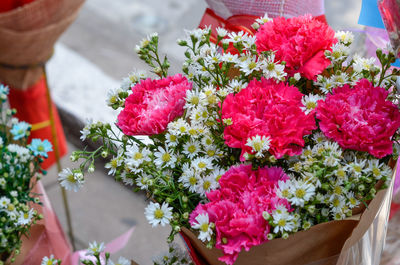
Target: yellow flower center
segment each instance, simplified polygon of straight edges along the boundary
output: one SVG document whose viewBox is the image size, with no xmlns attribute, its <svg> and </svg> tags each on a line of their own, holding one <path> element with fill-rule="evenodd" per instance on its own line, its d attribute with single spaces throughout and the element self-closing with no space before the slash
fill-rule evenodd
<svg viewBox="0 0 400 265">
<path fill-rule="evenodd" d="M 209 189 L 211 185 L 212 184 L 208 181 L 205 181 L 203 184 L 203 189 L 207 191 Z"/>
<path fill-rule="evenodd" d="M 281 192 L 283 197 L 287 198 L 287 196 L 288 198 L 290 194 L 288 189 L 283 190 Z"/>
<path fill-rule="evenodd" d="M 188 151 L 191 153 L 197 152 L 196 151 L 196 146 L 192 145 L 188 147 Z"/>
<path fill-rule="evenodd" d="M 110 164 L 112 168 L 117 168 L 118 164 L 118 163 L 117 159 L 112 159 L 114 160 L 111 160 Z"/>
<path fill-rule="evenodd" d="M 171 135 L 170 134 L 169 139 L 171 142 L 176 142 L 177 138 L 175 135 Z"/>
<path fill-rule="evenodd" d="M 208 156 L 213 157 L 215 155 L 215 151 L 213 150 L 207 150 L 207 154 Z"/>
<path fill-rule="evenodd" d="M 139 152 L 137 152 L 134 154 L 134 158 L 135 160 L 139 160 L 143 158 L 143 154 Z"/>
<path fill-rule="evenodd" d="M 305 194 L 306 196 L 306 191 L 303 189 L 297 189 L 295 193 L 296 197 L 300 198 L 304 198 Z"/>
<path fill-rule="evenodd" d="M 353 168 L 355 172 L 360 173 L 362 170 L 362 168 L 358 165 L 354 165 Z"/>
<path fill-rule="evenodd" d="M 198 165 L 199 168 L 202 169 L 206 167 L 206 163 L 202 162 L 199 162 Z"/>
<path fill-rule="evenodd" d="M 248 66 L 250 70 L 252 70 L 256 68 L 257 66 L 258 65 L 254 62 L 250 62 Z"/>
<path fill-rule="evenodd" d="M 168 153 L 164 153 L 162 156 L 162 160 L 163 162 L 167 162 L 171 160 L 171 155 Z"/>
<path fill-rule="evenodd" d="M 306 156 L 307 157 L 312 155 L 312 151 L 307 149 L 307 151 L 306 149 L 303 153 L 305 157 Z"/>
<path fill-rule="evenodd" d="M 286 225 L 286 220 L 284 219 L 280 219 L 278 222 L 278 226 L 283 227 Z"/>
<path fill-rule="evenodd" d="M 345 171 L 343 169 L 339 169 L 339 171 L 338 169 L 336 175 L 340 178 L 344 178 L 346 175 Z"/>
<path fill-rule="evenodd" d="M 200 230 L 203 232 L 207 232 L 209 228 L 209 224 L 208 223 L 204 223 L 200 226 Z"/>
<path fill-rule="evenodd" d="M 7 210 L 10 211 L 14 211 L 15 210 L 15 206 L 12 204 L 8 204 Z"/>
<path fill-rule="evenodd" d="M 342 193 L 342 187 L 338 186 L 335 186 L 334 191 L 335 194 L 337 195 L 341 195 Z"/>
<path fill-rule="evenodd" d="M 309 109 L 315 109 L 317 105 L 316 104 L 315 102 L 310 102 L 312 101 L 306 103 L 306 108 Z"/>
<path fill-rule="evenodd" d="M 154 216 L 156 219 L 162 219 L 164 215 L 164 213 L 161 209 L 157 209 L 156 211 L 155 209 Z"/>
<path fill-rule="evenodd" d="M 376 177 L 381 175 L 381 172 L 379 168 L 376 167 L 375 166 L 372 170 L 373 175 Z"/>
<path fill-rule="evenodd" d="M 200 100 L 198 96 L 193 96 L 190 101 L 192 101 L 190 102 L 194 105 L 198 105 Z"/>
<path fill-rule="evenodd" d="M 76 180 L 73 174 L 69 174 L 66 178 L 68 182 L 73 183 L 77 182 L 76 181 Z"/>
<path fill-rule="evenodd" d="M 195 185 L 197 184 L 197 181 L 196 177 L 193 176 L 189 178 L 189 181 L 190 185 L 194 186 Z"/>
</svg>

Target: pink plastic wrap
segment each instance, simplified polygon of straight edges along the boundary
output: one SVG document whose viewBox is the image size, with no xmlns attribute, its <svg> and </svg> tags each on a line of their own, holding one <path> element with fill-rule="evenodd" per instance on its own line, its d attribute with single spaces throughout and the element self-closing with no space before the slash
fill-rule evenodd
<svg viewBox="0 0 400 265">
<path fill-rule="evenodd" d="M 49 256 L 52 254 L 57 258 L 63 260 L 63 265 L 71 265 L 71 247 L 65 236 L 58 219 L 52 207 L 41 182 L 39 181 L 34 188 L 33 192 L 41 194 L 40 199 L 43 204 L 43 207 L 35 205 L 35 209 L 45 217 L 36 224 L 31 227 L 30 231 L 31 235 L 27 238 L 23 238 L 23 244 L 21 250 L 21 254 L 16 257 L 16 262 L 12 265 L 20 265 L 18 264 L 26 265 L 41 264 L 42 258 L 45 256 Z"/>
<path fill-rule="evenodd" d="M 246 15 L 262 16 L 266 13 L 272 18 L 282 16 L 287 18 L 306 14 L 310 14 L 316 17 L 324 14 L 324 0 L 206 0 L 210 8 L 218 15 L 225 19 L 232 16 L 237 15 L 248 14 Z"/>
<path fill-rule="evenodd" d="M 400 0 L 378 0 L 378 6 L 386 29 L 389 35 L 390 40 L 393 48 L 398 55 L 397 57 L 400 57 Z"/>
</svg>

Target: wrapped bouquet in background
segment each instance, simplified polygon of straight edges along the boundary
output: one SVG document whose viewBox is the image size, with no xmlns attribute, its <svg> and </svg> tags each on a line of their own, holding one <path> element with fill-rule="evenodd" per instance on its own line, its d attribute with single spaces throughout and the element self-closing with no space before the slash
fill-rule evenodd
<svg viewBox="0 0 400 265">
<path fill-rule="evenodd" d="M 23 235 L 29 235 L 29 228 L 43 217 L 33 207 L 34 204 L 40 204 L 38 194 L 33 193 L 32 190 L 37 180 L 40 179 L 43 173 L 40 167 L 40 163 L 48 156 L 48 152 L 52 151 L 52 146 L 48 140 L 33 139 L 31 143 L 27 144 L 27 138 L 29 137 L 31 125 L 23 121 L 19 121 L 13 117 L 16 111 L 8 108 L 6 102 L 8 91 L 8 87 L 0 85 L 0 263 L 10 260 L 13 261 L 20 251 Z"/>
<path fill-rule="evenodd" d="M 373 60 L 348 54 L 354 36 L 348 32 L 335 32 L 326 24 L 308 15 L 289 19 L 261 17 L 252 25 L 258 30 L 254 36 L 241 32 L 230 32 L 222 28 L 216 28 L 217 43 L 210 42 L 211 28 L 186 31 L 186 38 L 178 40 L 178 44 L 186 48 L 183 74 L 168 75 L 169 61 L 158 54 L 158 34 L 153 34 L 143 40 L 136 48 L 138 54 L 151 68 L 157 78 L 147 78 L 144 72 L 131 73 L 124 81 L 121 87 L 110 91 L 107 104 L 115 109 L 122 108 L 115 125 L 89 122 L 83 130 L 81 139 L 89 139 L 102 143 L 95 151 L 78 151 L 73 153 L 72 160 L 83 159 L 77 169 L 64 169 L 59 178 L 61 186 L 77 191 L 84 183 L 83 173 L 94 171 L 94 160 L 100 157 L 109 158 L 106 168 L 118 180 L 146 192 L 150 201 L 144 213 L 152 226 L 171 224 L 170 242 L 180 231 L 202 258 L 212 265 L 222 261 L 228 264 L 239 263 L 242 253 L 250 250 L 246 260 L 247 264 L 275 264 L 276 260 L 286 264 L 305 264 L 338 255 L 346 241 L 360 222 L 367 222 L 365 213 L 378 207 L 385 191 L 391 182 L 393 171 L 391 167 L 399 138 L 400 116 L 396 83 L 398 71 L 389 67 L 396 57 L 392 52 L 376 51 L 382 67 L 373 64 Z M 260 246 L 269 248 L 258 257 L 252 251 Z M 206 247 L 219 251 L 206 253 Z M 286 247 L 285 242 L 291 242 L 292 249 Z"/>
</svg>

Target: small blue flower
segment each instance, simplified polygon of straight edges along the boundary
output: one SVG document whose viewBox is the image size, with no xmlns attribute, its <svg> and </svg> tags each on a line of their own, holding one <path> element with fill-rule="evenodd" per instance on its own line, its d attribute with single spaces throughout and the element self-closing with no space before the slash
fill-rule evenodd
<svg viewBox="0 0 400 265">
<path fill-rule="evenodd" d="M 9 90 L 8 86 L 6 86 L 2 84 L 0 84 L 0 100 L 4 102 L 5 102 L 6 98 L 7 100 L 7 95 L 9 94 Z"/>
<path fill-rule="evenodd" d="M 42 141 L 39 139 L 33 139 L 31 143 L 28 147 L 33 152 L 35 156 L 42 156 L 46 158 L 48 157 L 47 153 L 51 151 L 53 151 L 52 146 L 52 144 L 46 139 Z"/>
<path fill-rule="evenodd" d="M 27 136 L 28 136 L 28 132 L 31 127 L 31 125 L 23 121 L 18 123 L 17 123 L 13 125 L 12 129 L 10 131 L 13 136 L 14 141 L 15 140 L 18 140 Z"/>
</svg>

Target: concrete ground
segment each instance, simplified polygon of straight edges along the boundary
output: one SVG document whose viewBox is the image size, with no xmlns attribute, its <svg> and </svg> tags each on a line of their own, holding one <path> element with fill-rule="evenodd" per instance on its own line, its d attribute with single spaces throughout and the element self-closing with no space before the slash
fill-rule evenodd
<svg viewBox="0 0 400 265">
<path fill-rule="evenodd" d="M 54 56 L 48 65 L 49 80 L 54 100 L 60 109 L 66 129 L 70 152 L 77 148 L 71 143 L 79 144 L 79 131 L 85 118 L 113 122 L 117 114 L 105 105 L 107 90 L 118 86 L 121 79 L 134 68 L 141 69 L 145 67 L 139 60 L 134 52 L 135 45 L 146 35 L 156 31 L 160 33 L 161 53 L 167 53 L 172 65 L 172 72 L 178 72 L 183 58 L 183 53 L 180 47 L 174 43 L 176 39 L 183 36 L 183 30 L 195 28 L 198 24 L 206 7 L 205 2 L 193 0 L 158 0 L 146 1 L 136 0 L 87 0 L 77 20 L 63 36 L 56 47 Z M 165 240 L 168 234 L 168 228 L 151 228 L 144 216 L 144 209 L 147 203 L 143 195 L 134 193 L 128 188 L 114 181 L 99 164 L 94 174 L 87 176 L 84 188 L 79 193 L 68 192 L 77 248 L 85 248 L 89 242 L 94 240 L 108 242 L 134 226 L 136 227 L 131 239 L 125 249 L 116 254 L 131 258 L 141 264 L 151 264 L 151 258 L 166 250 Z M 342 0 L 330 1 L 326 0 L 327 19 L 334 29 L 347 29 L 362 28 L 356 24 L 362 0 Z M 44 181 L 45 187 L 63 226 L 66 230 L 66 221 L 61 199 L 60 189 L 56 180 L 57 171 L 53 167 Z M 67 156 L 62 161 L 63 167 L 73 167 Z"/>
</svg>

